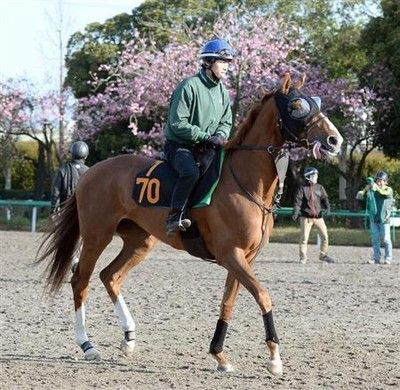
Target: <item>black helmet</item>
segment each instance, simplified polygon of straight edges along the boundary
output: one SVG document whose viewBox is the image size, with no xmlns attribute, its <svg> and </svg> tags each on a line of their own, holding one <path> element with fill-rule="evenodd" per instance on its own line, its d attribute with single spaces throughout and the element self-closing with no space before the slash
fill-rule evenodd
<svg viewBox="0 0 400 390">
<path fill-rule="evenodd" d="M 70 148 L 70 152 L 72 156 L 73 159 L 85 159 L 88 157 L 89 151 L 88 145 L 85 142 L 81 141 L 77 141 L 72 144 Z"/>
<path fill-rule="evenodd" d="M 306 167 L 304 171 L 304 176 L 306 179 L 315 174 L 318 174 L 318 170 L 314 167 Z"/>
<path fill-rule="evenodd" d="M 386 181 L 388 181 L 388 174 L 384 171 L 378 171 L 375 176 L 375 181 L 379 179 Z"/>
</svg>

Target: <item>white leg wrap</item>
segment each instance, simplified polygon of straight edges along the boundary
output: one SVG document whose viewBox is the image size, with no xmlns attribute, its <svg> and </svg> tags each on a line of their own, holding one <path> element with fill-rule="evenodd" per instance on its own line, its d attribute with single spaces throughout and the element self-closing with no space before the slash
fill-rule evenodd
<svg viewBox="0 0 400 390">
<path fill-rule="evenodd" d="M 80 308 L 75 312 L 75 340 L 79 346 L 80 346 L 84 353 L 86 360 L 95 360 L 100 358 L 100 354 L 93 346 L 89 341 L 85 329 L 85 307 L 83 303 Z"/>
<path fill-rule="evenodd" d="M 80 346 L 87 341 L 88 341 L 88 337 L 85 330 L 85 307 L 83 303 L 80 308 L 75 312 L 75 340 L 79 346 Z"/>
<path fill-rule="evenodd" d="M 121 294 L 119 294 L 115 303 L 114 308 L 115 312 L 118 317 L 121 326 L 125 332 L 128 331 L 135 331 L 135 323 Z"/>
<path fill-rule="evenodd" d="M 127 356 L 132 356 L 135 348 L 135 323 L 121 294 L 119 294 L 115 303 L 114 310 L 125 333 L 125 338 L 121 342 L 120 347 L 123 353 Z"/>
</svg>

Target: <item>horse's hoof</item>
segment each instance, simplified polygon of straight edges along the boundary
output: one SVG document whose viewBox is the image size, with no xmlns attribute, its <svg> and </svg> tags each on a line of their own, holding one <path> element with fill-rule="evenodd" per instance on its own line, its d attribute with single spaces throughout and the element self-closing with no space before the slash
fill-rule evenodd
<svg viewBox="0 0 400 390">
<path fill-rule="evenodd" d="M 229 363 L 225 363 L 227 364 L 219 364 L 217 367 L 217 371 L 220 372 L 224 373 L 231 372 L 235 371 L 233 366 Z"/>
<path fill-rule="evenodd" d="M 121 351 L 123 352 L 125 356 L 129 357 L 132 356 L 135 348 L 135 340 L 127 341 L 124 338 L 121 342 L 120 347 Z"/>
<path fill-rule="evenodd" d="M 267 365 L 267 370 L 272 374 L 276 376 L 281 376 L 283 373 L 283 365 L 281 359 L 273 359 L 275 360 L 270 360 Z"/>
<path fill-rule="evenodd" d="M 91 348 L 84 352 L 85 356 L 85 360 L 91 361 L 100 359 L 100 354 L 95 348 Z"/>
</svg>

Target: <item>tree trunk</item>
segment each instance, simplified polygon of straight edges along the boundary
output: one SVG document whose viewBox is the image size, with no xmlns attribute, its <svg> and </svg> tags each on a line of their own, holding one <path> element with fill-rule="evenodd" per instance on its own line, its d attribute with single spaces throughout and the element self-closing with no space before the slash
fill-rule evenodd
<svg viewBox="0 0 400 390">
<path fill-rule="evenodd" d="M 346 185 L 347 187 L 346 179 L 343 175 L 339 175 L 339 198 L 340 204 L 342 208 L 345 207 L 347 198 L 346 193 Z M 342 150 L 339 156 L 339 167 L 340 171 L 348 173 L 347 172 L 347 143 L 348 142 L 344 141 L 342 146 Z"/>
<path fill-rule="evenodd" d="M 12 168 L 11 164 L 7 164 L 7 165 L 4 170 L 4 176 L 5 182 L 4 189 L 7 190 L 11 190 L 12 188 Z"/>
<path fill-rule="evenodd" d="M 356 199 L 356 193 L 360 190 L 361 184 L 360 178 L 355 175 L 350 175 L 347 181 L 346 186 L 346 199 L 345 203 L 346 205 L 346 209 L 354 211 L 358 211 L 361 209 L 360 205 L 360 201 Z M 350 218 L 350 228 L 361 228 L 363 225 L 363 220 L 359 218 Z"/>
<path fill-rule="evenodd" d="M 290 160 L 286 178 L 285 185 L 285 190 L 282 199 L 281 203 L 288 206 L 288 207 L 292 207 L 294 203 L 294 198 L 298 187 L 302 184 L 301 166 L 297 163 Z"/>
<path fill-rule="evenodd" d="M 35 200 L 39 200 L 43 198 L 44 192 L 46 173 L 46 163 L 45 148 L 42 142 L 38 142 L 38 157 L 36 171 L 36 177 L 34 194 L 34 198 Z"/>
</svg>

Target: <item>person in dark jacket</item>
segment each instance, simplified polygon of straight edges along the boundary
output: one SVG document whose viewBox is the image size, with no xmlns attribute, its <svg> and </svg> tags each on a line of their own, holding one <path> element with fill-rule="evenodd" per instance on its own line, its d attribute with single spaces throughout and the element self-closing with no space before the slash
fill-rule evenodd
<svg viewBox="0 0 400 390">
<path fill-rule="evenodd" d="M 75 193 L 76 186 L 80 177 L 90 168 L 84 164 L 89 152 L 89 148 L 85 142 L 81 141 L 76 141 L 71 146 L 70 150 L 71 156 L 71 160 L 62 165 L 54 175 L 51 190 L 51 212 L 55 213 L 59 211 L 65 201 Z"/>
<path fill-rule="evenodd" d="M 322 215 L 330 213 L 330 206 L 328 196 L 326 191 L 322 185 L 317 183 L 318 179 L 318 170 L 313 167 L 307 167 L 304 172 L 305 184 L 299 187 L 296 194 L 294 203 L 292 219 L 295 220 L 300 219 L 301 233 L 299 251 L 300 263 L 306 264 L 307 260 L 307 246 L 310 232 L 313 225 L 315 225 L 321 238 L 320 253 L 319 260 L 329 263 L 335 262 L 327 253 L 328 249 L 328 234 L 326 225 Z"/>
<path fill-rule="evenodd" d="M 58 212 L 67 199 L 74 194 L 78 181 L 83 174 L 89 169 L 85 164 L 85 161 L 89 153 L 89 149 L 86 143 L 82 141 L 75 141 L 70 148 L 71 160 L 62 165 L 54 175 L 51 190 L 51 212 L 54 213 Z"/>
<path fill-rule="evenodd" d="M 233 59 L 233 51 L 228 42 L 222 39 L 214 39 L 205 43 L 201 51 L 200 57 L 202 62 L 201 69 L 197 74 L 182 81 L 177 87 L 171 96 L 167 121 L 164 131 L 166 140 L 164 150 L 165 158 L 178 173 L 178 178 L 172 196 L 169 213 L 166 223 L 166 229 L 167 235 L 172 235 L 181 230 L 186 230 L 191 224 L 191 220 L 184 215 L 187 201 L 200 175 L 199 164 L 196 160 L 195 151 L 198 145 L 203 144 L 209 148 L 220 149 L 229 136 L 232 125 L 232 115 L 229 95 L 222 82 L 228 70 L 229 64 Z"/>
<path fill-rule="evenodd" d="M 51 210 L 53 217 L 59 212 L 63 205 L 74 193 L 80 177 L 90 168 L 84 164 L 89 152 L 88 145 L 82 141 L 77 141 L 72 143 L 70 148 L 71 160 L 62 165 L 54 175 L 51 190 Z M 78 267 L 79 259 L 80 245 L 79 248 L 74 255 L 71 266 L 72 273 L 74 273 Z"/>
</svg>

